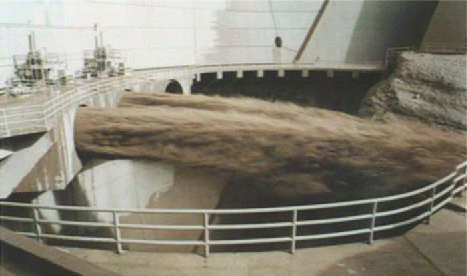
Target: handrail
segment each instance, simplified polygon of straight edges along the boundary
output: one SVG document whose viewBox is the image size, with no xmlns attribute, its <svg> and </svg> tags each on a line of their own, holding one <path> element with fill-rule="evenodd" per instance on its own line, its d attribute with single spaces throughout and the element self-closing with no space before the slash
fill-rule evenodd
<svg viewBox="0 0 467 276">
<path fill-rule="evenodd" d="M 420 50 L 422 52 L 446 53 L 461 54 L 465 54 L 467 50 L 467 46 L 465 45 L 459 46 L 461 45 L 455 46 L 444 43 L 431 43 L 429 44 L 423 45 Z"/>
<path fill-rule="evenodd" d="M 453 196 L 467 187 L 466 180 L 467 161 L 456 167 L 455 171 L 430 185 L 405 193 L 383 197 L 349 201 L 298 206 L 238 209 L 149 209 L 99 208 L 80 206 L 52 206 L 35 204 L 8 202 L 0 202 L 0 207 L 23 208 L 31 211 L 31 218 L 1 215 L 0 220 L 32 224 L 34 231 L 21 233 L 38 239 L 49 238 L 93 242 L 107 242 L 116 244 L 118 253 L 122 252 L 122 244 L 193 245 L 204 245 L 205 255 L 209 255 L 210 246 L 226 244 L 246 244 L 280 242 L 291 242 L 291 253 L 295 252 L 298 241 L 347 236 L 359 234 L 369 234 L 368 242 L 372 243 L 375 232 L 402 226 L 430 217 L 434 213 L 448 203 Z M 234 64 L 230 65 L 190 66 L 151 69 L 146 71 L 139 71 L 133 75 L 99 80 L 70 88 L 56 97 L 28 106 L 31 110 L 17 114 L 18 107 L 0 108 L 0 130 L 7 135 L 16 135 L 19 130 L 44 129 L 49 129 L 49 119 L 70 105 L 77 105 L 99 93 L 120 93 L 126 86 L 134 84 L 134 79 L 139 78 L 143 80 L 160 77 L 167 77 L 166 73 L 177 74 L 198 74 L 220 70 L 287 70 L 306 70 L 317 67 L 312 64 Z M 205 218 L 199 225 L 154 225 L 122 223 L 119 215 L 127 214 L 174 214 L 201 215 Z M 204 231 L 204 240 L 150 240 L 132 239 L 122 236 L 122 229 Z M 272 229 L 283 228 L 291 230 L 291 236 L 255 239 L 229 240 L 213 240 L 209 237 L 212 231 L 255 229 Z M 114 231 L 114 238 L 100 238 L 43 233 L 42 224 L 53 224 L 80 227 L 105 227 Z M 277 222 L 240 224 L 212 224 L 210 216 L 258 214 L 270 214 L 273 213 L 290 213 L 290 220 Z M 111 214 L 114 219 L 110 222 L 56 220 L 47 220 L 40 218 L 39 213 L 43 210 L 72 211 L 97 213 L 101 212 Z M 304 218 L 298 215 L 312 211 L 345 207 L 352 207 L 366 205 L 371 207 L 368 213 L 359 213 L 342 217 L 329 217 L 317 219 Z M 311 234 L 298 231 L 307 227 L 370 220 L 369 226 L 354 230 L 328 233 Z M 404 220 L 380 226 L 376 219 L 416 210 L 426 206 L 427 210 Z M 419 195 L 423 195 L 421 200 L 392 210 L 378 211 L 382 203 L 413 197 Z M 394 52 L 406 50 L 394 48 Z M 116 86 L 120 91 L 112 91 Z M 430 191 L 430 197 L 425 195 Z"/>
<path fill-rule="evenodd" d="M 40 129 L 44 131 L 50 129 L 54 124 L 49 125 L 47 120 L 52 117 L 60 111 L 71 105 L 77 105 L 84 101 L 89 99 L 97 94 L 104 93 L 119 93 L 132 82 L 130 77 L 117 77 L 110 79 L 99 79 L 93 83 L 86 83 L 77 87 L 71 87 L 57 96 L 44 100 L 40 103 L 34 103 L 32 104 L 24 103 L 19 106 L 3 107 L 0 114 L 0 129 L 4 129 L 4 133 L 7 137 L 22 134 L 26 134 L 27 130 L 35 129 Z M 44 93 L 48 92 L 51 87 L 41 87 L 38 91 Z M 111 88 L 120 88 L 114 90 Z M 26 133 L 22 133 L 24 129 Z"/>
<path fill-rule="evenodd" d="M 424 219 L 429 220 L 430 216 L 448 203 L 456 194 L 467 188 L 467 160 L 456 167 L 454 172 L 431 184 L 413 191 L 396 195 L 360 200 L 299 206 L 237 209 L 136 209 L 114 208 L 97 208 L 85 206 L 53 206 L 36 204 L 9 202 L 0 202 L 0 207 L 23 208 L 31 211 L 31 218 L 2 215 L 0 220 L 33 224 L 33 230 L 28 232 L 21 232 L 21 234 L 41 239 L 46 238 L 77 241 L 114 243 L 117 247 L 117 252 L 123 252 L 122 244 L 171 245 L 179 245 L 204 246 L 206 258 L 209 254 L 210 247 L 221 245 L 278 243 L 291 242 L 291 253 L 295 252 L 297 241 L 303 241 L 368 234 L 368 243 L 373 242 L 375 232 L 388 230 L 418 222 Z M 204 217 L 198 224 L 188 225 L 162 225 L 127 223 L 121 223 L 120 215 L 132 213 L 166 215 L 174 214 L 179 215 L 183 214 L 200 215 Z M 204 240 L 154 239 L 131 238 L 122 236 L 122 229 L 199 231 L 204 232 Z M 290 220 L 272 222 L 233 224 L 212 224 L 209 216 L 257 214 L 287 213 L 291 214 Z M 94 237 L 44 233 L 41 226 L 45 223 L 78 227 L 88 227 L 113 229 L 115 234 L 113 238 Z M 59 220 L 48 220 L 40 218 L 39 213 L 43 210 L 55 210 L 99 213 L 103 212 L 112 214 L 113 220 L 109 222 Z M 291 229 L 291 236 L 286 236 L 259 238 L 225 239 L 210 239 L 211 231 L 239 231 L 247 229 L 278 229 L 276 228 Z M 342 207 L 360 206 L 365 204 L 372 206 L 368 212 L 339 217 L 330 217 L 315 219 L 300 217 L 297 213 L 304 214 L 311 210 L 321 210 Z M 355 229 L 325 233 L 312 233 L 297 230 L 304 227 L 330 225 L 330 224 L 363 221 L 371 220 L 370 227 L 364 223 L 362 227 Z M 401 199 L 417 196 L 421 198 L 402 206 L 398 206 L 390 210 L 378 211 L 378 204 L 385 202 L 396 202 Z M 410 212 L 421 208 L 424 210 L 411 213 L 409 217 L 405 216 L 400 220 L 383 224 L 375 219 Z M 426 195 L 427 191 L 431 191 L 430 196 Z"/>
<path fill-rule="evenodd" d="M 456 54 L 465 54 L 467 51 L 467 45 L 459 46 L 454 46 L 443 43 L 435 44 L 431 43 L 431 44 L 422 45 L 422 46 L 418 48 L 411 46 L 395 47 L 387 48 L 384 59 L 384 64 L 385 68 L 387 68 L 392 59 L 398 55 L 403 52 L 410 51 L 415 51 L 423 53 L 433 53 Z"/>
<path fill-rule="evenodd" d="M 420 194 L 442 184 L 446 183 L 449 180 L 455 180 L 458 178 L 467 177 L 466 172 L 459 172 L 463 169 L 467 169 L 467 160 L 456 167 L 455 171 L 435 182 L 431 184 L 406 193 L 390 196 L 351 201 L 347 201 L 335 203 L 328 203 L 309 205 L 297 206 L 275 207 L 264 208 L 218 209 L 152 209 L 148 208 L 144 209 L 118 208 L 108 209 L 110 208 L 99 208 L 84 206 L 55 206 L 36 204 L 9 202 L 0 202 L 0 205 L 22 207 L 40 208 L 50 210 L 75 211 L 104 212 L 111 212 L 116 211 L 120 213 L 151 213 L 155 212 L 159 213 L 170 214 L 194 213 L 201 214 L 205 213 L 214 214 L 231 214 L 266 213 L 291 211 L 292 209 L 303 210 L 322 209 L 369 204 L 375 202 L 393 201 L 398 199 L 405 198 Z"/>
<path fill-rule="evenodd" d="M 328 61 L 324 60 L 319 62 L 298 64 L 267 63 L 249 64 L 242 63 L 236 64 L 202 65 L 196 65 L 150 68 L 136 70 L 125 76 L 95 79 L 91 82 L 82 81 L 77 83 L 76 87 L 60 87 L 57 89 L 65 89 L 60 94 L 46 99 L 41 99 L 39 103 L 35 102 L 29 103 L 19 103 L 15 106 L 4 107 L 0 108 L 0 138 L 23 134 L 28 134 L 27 129 L 35 129 L 48 130 L 55 124 L 48 124 L 48 119 L 60 111 L 71 105 L 78 105 L 84 101 L 90 99 L 97 94 L 108 93 L 119 93 L 133 84 L 135 79 L 142 81 L 160 78 L 169 78 L 181 75 L 193 76 L 205 73 L 213 73 L 225 71 L 246 71 L 255 70 L 259 71 L 278 70 L 346 70 L 351 71 L 356 70 L 367 71 L 384 69 L 383 62 L 377 61 L 357 61 L 353 62 L 337 61 Z M 53 93 L 57 87 L 51 86 L 41 86 L 30 88 L 36 91 L 32 94 L 41 94 Z M 27 120 L 23 119 L 27 115 L 38 118 Z M 18 115 L 17 111 L 22 111 Z M 28 127 L 22 127 L 23 124 Z"/>
</svg>

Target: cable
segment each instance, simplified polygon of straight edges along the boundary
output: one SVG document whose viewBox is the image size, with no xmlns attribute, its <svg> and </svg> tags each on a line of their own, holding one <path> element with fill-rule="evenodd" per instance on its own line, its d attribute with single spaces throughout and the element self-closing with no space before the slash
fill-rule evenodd
<svg viewBox="0 0 467 276">
<path fill-rule="evenodd" d="M 98 0 L 85 0 L 85 2 L 97 4 L 119 5 L 134 6 L 147 7 L 166 8 L 170 9 L 191 10 L 193 7 L 173 6 L 158 4 L 152 4 L 130 1 L 132 2 L 118 2 Z M 271 10 L 257 10 L 235 9 L 224 9 L 223 11 L 229 12 L 250 13 L 269 13 Z M 275 12 L 288 13 L 316 13 L 316 10 L 278 10 Z M 210 8 L 203 8 L 197 7 L 197 10 L 213 11 L 217 11 L 220 9 Z"/>
<path fill-rule="evenodd" d="M 271 0 L 268 0 L 269 8 L 270 6 L 270 11 L 273 23 L 275 34 L 276 37 L 279 37 L 277 25 L 275 18 L 272 4 Z"/>
<path fill-rule="evenodd" d="M 117 48 L 111 47 L 112 50 L 123 51 L 131 51 L 150 50 L 171 49 L 177 50 L 180 49 L 187 49 L 193 47 L 191 46 L 182 46 L 178 47 L 170 46 L 157 46 L 155 47 L 134 48 Z M 83 52 L 64 52 L 62 53 L 67 55 L 65 56 L 74 56 L 83 55 Z M 47 53 L 52 54 L 59 53 L 60 55 L 62 49 L 58 49 L 52 48 L 51 49 L 47 49 Z M 0 59 L 12 59 L 12 56 L 15 55 L 21 55 L 25 56 L 28 54 L 15 54 L 14 53 L 11 57 L 3 56 L 5 57 L 0 57 Z M 86 49 L 83 51 L 90 50 L 94 50 L 92 49 Z"/>
<path fill-rule="evenodd" d="M 190 49 L 194 47 L 192 46 L 187 46 L 185 47 L 157 47 L 137 48 L 119 49 L 115 49 L 115 50 L 123 52 L 149 51 L 154 50 L 159 50 L 164 49 L 171 50 Z M 216 48 L 269 48 L 272 46 L 268 45 L 225 45 L 221 46 L 216 46 Z M 82 57 L 78 58 L 67 58 L 63 61 L 69 62 L 76 61 L 83 61 Z M 82 53 L 64 53 L 68 56 L 81 56 L 84 54 Z M 0 64 L 0 67 L 12 67 L 15 65 L 13 64 Z M 13 58 L 11 57 L 0 57 L 0 59 L 6 60 L 10 60 Z M 294 50 L 290 49 L 289 50 L 297 52 Z M 49 52 L 52 53 L 54 52 Z"/>
<path fill-rule="evenodd" d="M 18 23 L 0 23 L 0 27 L 13 28 L 31 28 L 56 29 L 66 29 L 89 30 L 93 30 L 93 27 L 77 26 L 56 25 L 42 25 L 38 24 Z"/>
<path fill-rule="evenodd" d="M 25 28 L 48 29 L 53 29 L 64 30 L 68 29 L 72 30 L 93 30 L 93 27 L 76 26 L 58 25 L 42 25 L 36 24 L 10 23 L 0 23 L 0 27 L 13 28 Z M 159 26 L 129 26 L 101 25 L 99 29 L 153 29 L 162 30 L 179 29 L 192 30 L 192 27 Z M 223 29 L 228 30 L 267 30 L 271 29 L 292 30 L 308 30 L 308 27 L 298 27 L 300 28 L 288 27 L 281 28 L 273 27 L 242 27 L 222 26 Z M 208 27 L 204 28 L 199 28 L 198 26 L 197 31 L 204 30 L 210 31 L 213 29 Z"/>
<path fill-rule="evenodd" d="M 197 64 L 198 56 L 198 44 L 197 37 L 196 20 L 196 2 L 193 2 L 193 29 L 194 49 L 194 56 L 195 64 Z"/>
<path fill-rule="evenodd" d="M 284 48 L 286 50 L 296 53 L 299 51 L 294 49 L 284 46 L 281 47 Z"/>
<path fill-rule="evenodd" d="M 44 25 L 38 24 L 16 23 L 0 23 L 0 27 L 13 28 L 27 28 L 50 29 L 62 29 L 85 30 L 94 30 L 93 26 L 89 27 L 83 26 L 61 25 Z M 188 30 L 192 28 L 190 27 L 161 26 L 114 26 L 110 25 L 106 26 L 99 25 L 100 30 L 101 29 L 140 29 L 144 28 L 157 29 L 186 29 Z"/>
</svg>

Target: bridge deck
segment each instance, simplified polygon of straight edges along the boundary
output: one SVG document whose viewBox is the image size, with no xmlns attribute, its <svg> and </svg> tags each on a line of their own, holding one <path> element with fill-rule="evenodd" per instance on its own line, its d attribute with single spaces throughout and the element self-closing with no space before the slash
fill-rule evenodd
<svg viewBox="0 0 467 276">
<path fill-rule="evenodd" d="M 46 86 L 39 88 L 30 96 L 12 100 L 0 99 L 0 139 L 8 137 L 46 131 L 53 127 L 53 123 L 50 119 L 59 111 L 72 106 L 77 106 L 89 100 L 100 93 L 117 94 L 136 83 L 148 81 L 170 79 L 180 77 L 188 78 L 192 80 L 204 73 L 216 73 L 218 78 L 222 78 L 224 72 L 237 72 L 238 77 L 242 76 L 240 72 L 249 71 L 256 71 L 258 77 L 262 77 L 265 71 L 276 71 L 279 77 L 284 76 L 286 71 L 301 71 L 304 78 L 311 71 L 338 71 L 361 72 L 382 72 L 385 68 L 383 62 L 351 62 L 317 61 L 315 63 L 305 64 L 240 64 L 197 66 L 187 66 L 156 68 L 150 68 L 135 70 L 126 76 L 110 78 L 103 78 L 88 80 L 75 80 L 66 86 Z"/>
</svg>

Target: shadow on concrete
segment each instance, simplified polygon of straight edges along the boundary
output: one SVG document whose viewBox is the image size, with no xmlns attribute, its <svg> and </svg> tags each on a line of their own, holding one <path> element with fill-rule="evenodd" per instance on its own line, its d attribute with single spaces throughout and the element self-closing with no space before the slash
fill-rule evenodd
<svg viewBox="0 0 467 276">
<path fill-rule="evenodd" d="M 223 209 L 242 208 L 260 208 L 315 204 L 345 201 L 350 199 L 336 193 L 309 195 L 303 198 L 276 198 L 250 182 L 237 181 L 226 185 L 218 207 Z M 216 215 L 211 223 L 219 225 L 244 224 L 254 224 L 292 222 L 293 215 L 291 210 L 271 213 L 259 213 Z M 261 229 L 211 230 L 210 240 L 232 240 L 292 237 L 292 230 L 290 226 Z M 323 223 L 316 225 L 302 225 L 297 227 L 297 236 L 317 235 L 371 228 L 372 218 L 366 218 L 357 220 L 334 223 Z M 349 206 L 325 209 L 299 211 L 297 221 L 319 220 L 368 214 L 372 213 L 373 204 L 364 204 L 356 206 Z M 256 252 L 276 250 L 291 251 L 291 241 L 286 242 L 253 244 L 249 245 L 220 245 L 211 247 L 211 252 Z M 341 237 L 325 238 L 306 241 L 296 241 L 296 248 L 309 248 L 341 244 L 356 243 L 368 243 L 370 239 L 370 233 L 364 233 Z M 416 217 L 426 212 L 430 205 L 424 205 L 398 214 L 379 217 L 374 221 L 376 227 L 389 225 Z M 390 211 L 419 202 L 430 197 L 429 192 L 391 202 L 381 202 L 378 206 L 378 212 Z M 423 218 L 405 225 L 391 229 L 376 231 L 373 238 L 375 240 L 401 236 L 424 221 Z M 443 196 L 434 203 L 436 204 L 445 199 Z"/>
<path fill-rule="evenodd" d="M 325 269 L 317 273 L 318 276 L 356 275 L 387 276 L 400 275 L 425 276 L 439 276 L 444 275 L 435 267 L 421 254 L 402 240 L 402 238 L 393 243 L 383 246 L 374 251 L 356 254 L 356 255 L 342 259 L 334 263 Z"/>
<path fill-rule="evenodd" d="M 387 48 L 396 47 L 406 47 L 411 46 L 418 49 L 422 42 L 425 33 L 439 1 L 378 1 L 368 0 L 364 2 L 350 41 L 345 60 L 351 62 L 356 61 L 383 60 Z M 368 41 L 370 37 L 374 37 L 372 41 Z M 388 39 L 380 39 L 385 37 Z M 370 36 L 369 32 L 373 33 Z"/>
<path fill-rule="evenodd" d="M 301 76 L 301 71 L 287 71 L 284 77 L 277 77 L 277 72 L 269 71 L 264 71 L 264 78 L 258 78 L 255 71 L 244 72 L 243 78 L 236 78 L 235 72 L 226 72 L 223 79 L 217 79 L 215 74 L 202 74 L 201 82 L 195 82 L 192 87 L 192 94 L 218 95 L 226 97 L 252 97 L 272 101 L 291 102 L 303 106 L 310 106 L 345 112 L 351 114 L 357 113 L 363 99 L 371 87 L 379 81 L 382 77 L 380 73 L 363 73 L 354 79 L 351 72 L 335 72 L 333 77 L 327 77 L 325 71 L 320 71 L 310 72 L 309 76 L 305 78 Z"/>
<path fill-rule="evenodd" d="M 336 262 L 324 270 L 319 272 L 317 275 L 327 276 L 332 275 L 364 275 L 381 276 L 404 275 L 424 276 L 431 275 L 435 276 L 444 275 L 466 275 L 465 232 L 459 233 L 411 233 L 404 238 L 399 238 L 395 239 L 390 243 L 379 248 L 374 251 L 357 254 L 343 259 Z"/>
<path fill-rule="evenodd" d="M 0 269 L 1 275 L 97 275 L 118 275 L 88 262 L 82 260 L 74 256 L 38 242 L 32 239 L 21 236 L 10 231 L 0 226 Z"/>
</svg>

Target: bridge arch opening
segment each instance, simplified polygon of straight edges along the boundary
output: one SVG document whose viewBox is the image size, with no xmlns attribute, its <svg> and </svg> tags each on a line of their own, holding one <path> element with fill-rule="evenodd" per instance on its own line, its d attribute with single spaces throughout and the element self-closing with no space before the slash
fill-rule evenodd
<svg viewBox="0 0 467 276">
<path fill-rule="evenodd" d="M 166 87 L 164 92 L 168 93 L 177 94 L 183 94 L 183 88 L 179 81 L 178 81 L 174 79 L 172 81 L 171 79 L 169 83 Z"/>
</svg>

